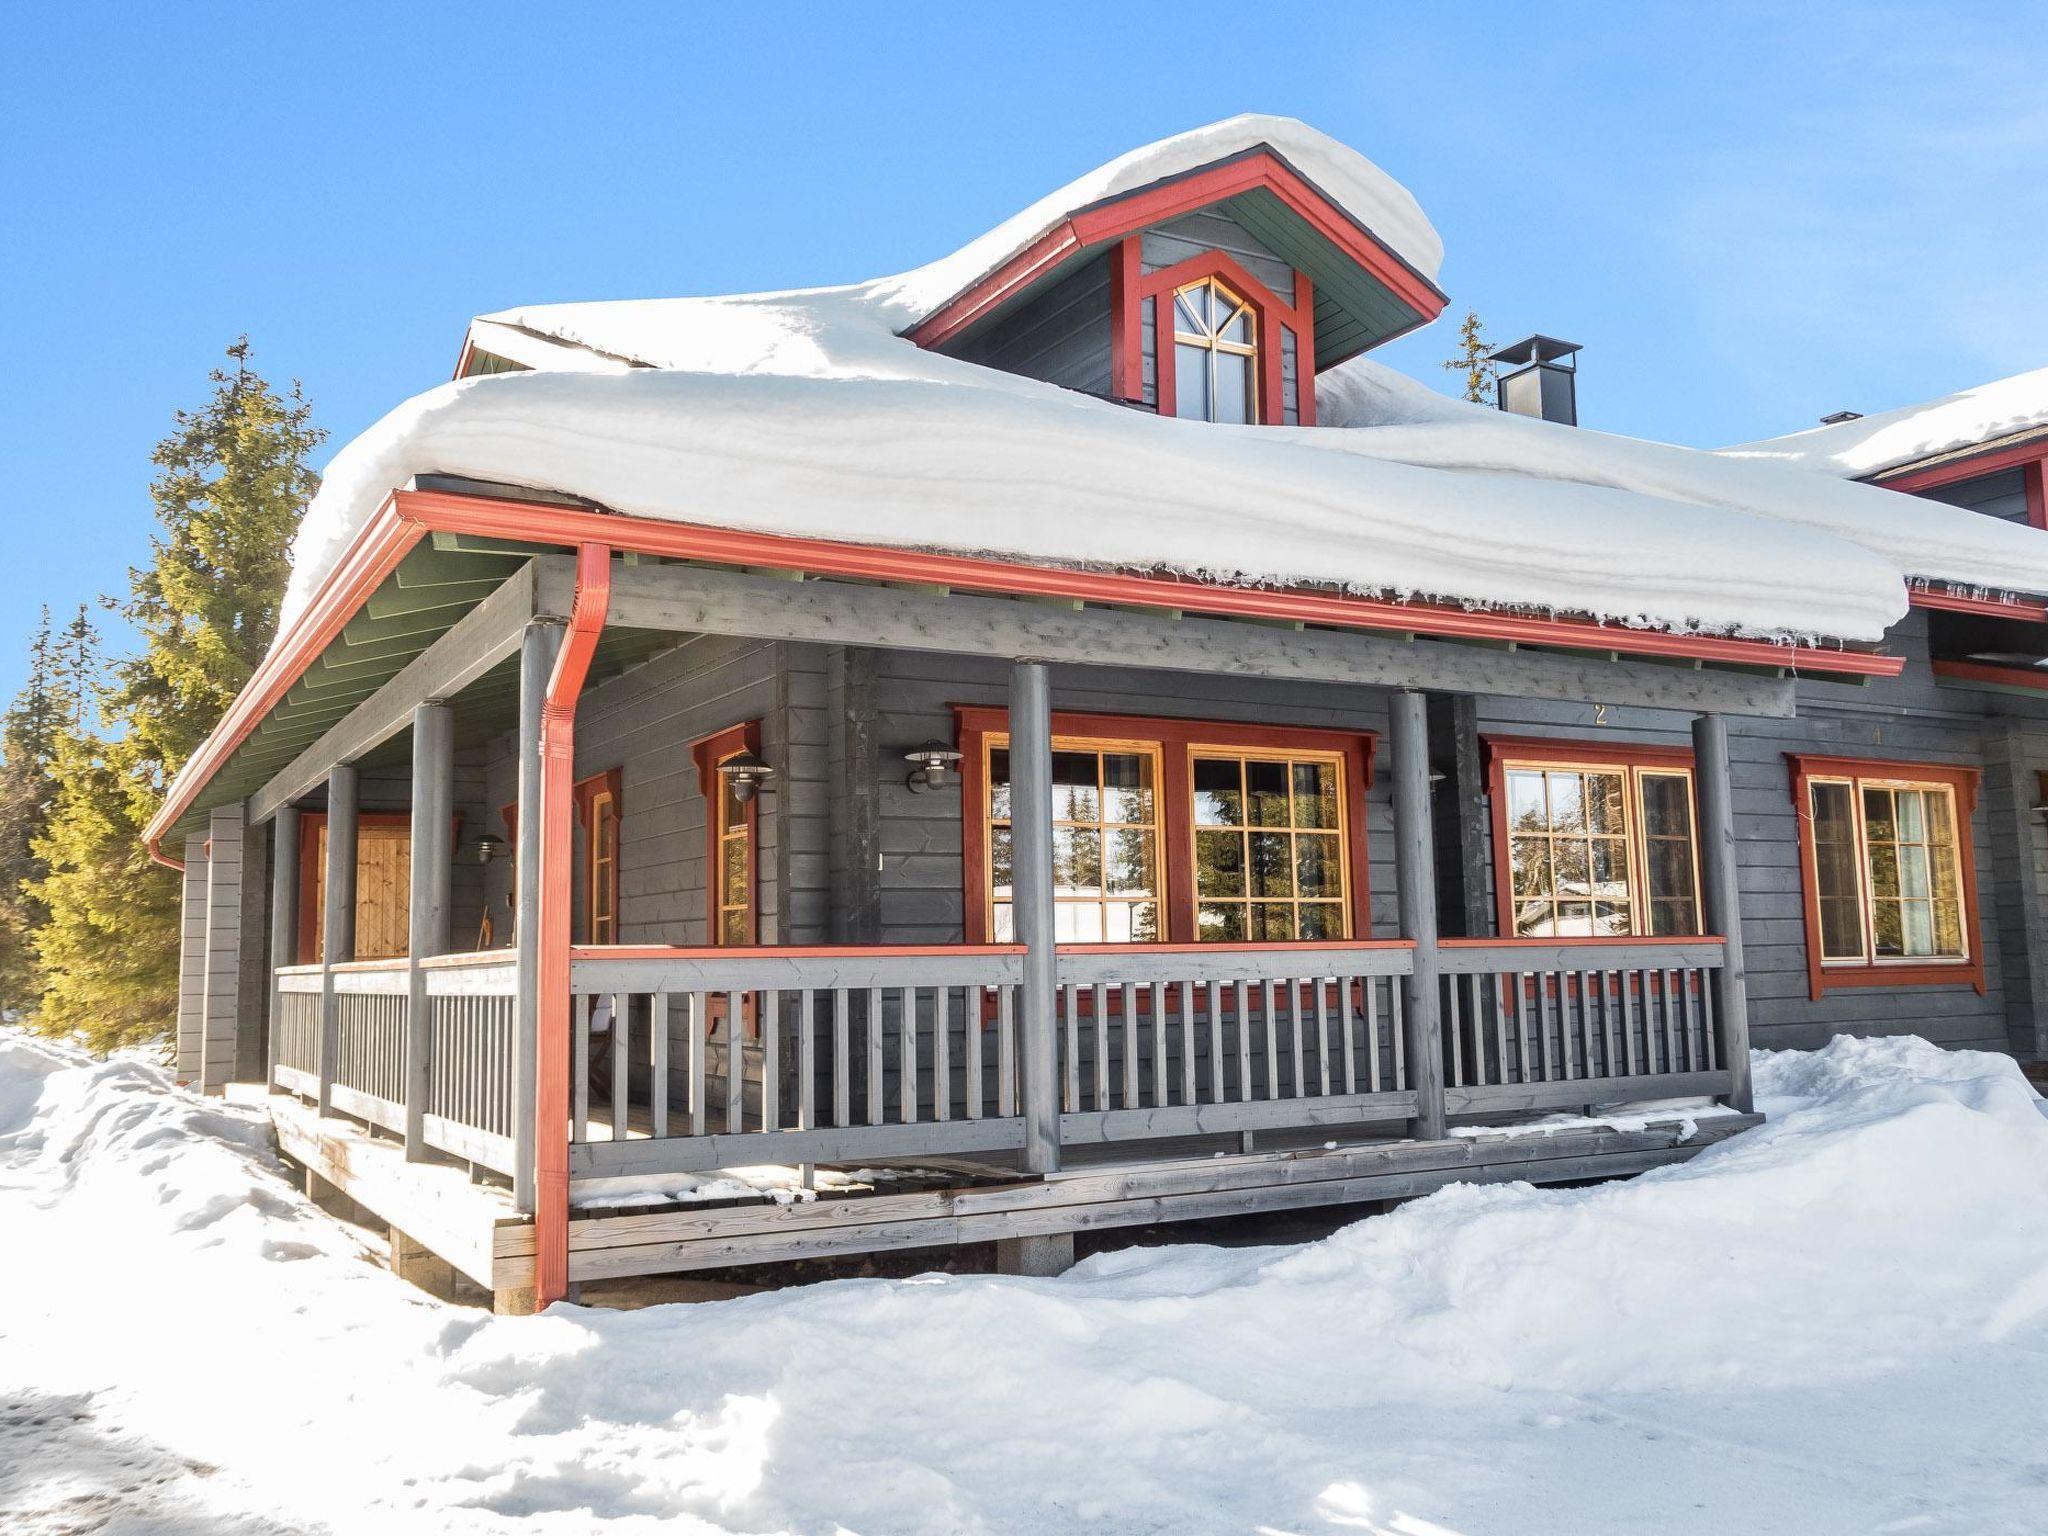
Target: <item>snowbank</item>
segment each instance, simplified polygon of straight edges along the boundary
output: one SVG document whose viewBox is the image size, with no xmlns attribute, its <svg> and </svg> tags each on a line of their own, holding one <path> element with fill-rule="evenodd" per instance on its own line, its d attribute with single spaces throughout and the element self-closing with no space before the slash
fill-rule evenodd
<svg viewBox="0 0 2048 1536">
<path fill-rule="evenodd" d="M 944 1277 L 821 1285 L 724 1303 L 611 1314 L 560 1306 L 539 1320 L 496 1319 L 427 1301 L 367 1263 L 359 1246 L 274 1176 L 252 1114 L 175 1092 L 161 1072 L 0 1035 L 0 1223 L 18 1260 L 0 1267 L 0 1399 L 75 1405 L 28 1433 L 8 1491 L 16 1509 L 38 1510 L 93 1479 L 95 1437 L 207 1468 L 157 1490 L 211 1531 L 258 1510 L 343 1531 L 836 1530 L 897 1533 L 1244 1530 L 1401 1532 L 2016 1531 L 2039 1529 L 2039 1374 L 2048 1357 L 2048 1118 L 2009 1060 L 1904 1041 L 1837 1041 L 1823 1052 L 1757 1058 L 1767 1125 L 1676 1169 L 1584 1191 L 1457 1187 L 1300 1248 L 1125 1250 L 1051 1281 Z"/>
<path fill-rule="evenodd" d="M 1319 380 L 1319 429 L 1210 427 L 1158 417 L 922 351 L 898 333 L 1077 207 L 1261 143 L 1270 143 L 1422 271 L 1434 274 L 1441 246 L 1412 198 L 1363 157 L 1292 120 L 1248 116 L 1159 142 L 1085 176 L 945 259 L 908 274 L 844 287 L 724 297 L 527 306 L 479 318 L 474 340 L 535 370 L 449 383 L 405 403 L 335 455 L 299 535 L 285 619 L 297 613 L 386 494 L 415 474 L 447 473 L 565 492 L 638 516 L 1056 564 L 1157 570 L 1240 584 L 1329 584 L 1362 593 L 1592 615 L 1623 624 L 1780 638 L 1874 641 L 1905 611 L 1907 576 L 2048 591 L 2048 540 L 2032 530 L 1762 464 L 1515 418 L 1450 401 L 1362 359 Z"/>
<path fill-rule="evenodd" d="M 2048 424 L 2048 369 L 2039 369 L 1972 387 L 1939 399 L 1721 450 L 1728 457 L 1768 462 L 1829 476 L 1860 478 Z"/>
</svg>

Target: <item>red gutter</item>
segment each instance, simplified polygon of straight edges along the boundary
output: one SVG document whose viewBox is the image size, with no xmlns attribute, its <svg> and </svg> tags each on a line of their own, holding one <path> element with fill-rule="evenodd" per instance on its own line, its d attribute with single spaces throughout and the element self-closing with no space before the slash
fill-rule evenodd
<svg viewBox="0 0 2048 1536">
<path fill-rule="evenodd" d="M 1985 597 L 1928 588 L 1915 588 L 1908 593 L 1911 606 L 1919 608 L 2038 622 L 2048 621 L 2048 602 L 2027 598 Z"/>
<path fill-rule="evenodd" d="M 712 527 L 573 508 L 547 507 L 439 492 L 398 492 L 405 513 L 425 527 L 529 541 L 604 541 L 645 553 L 743 566 L 766 566 L 815 574 L 942 586 L 998 594 L 1024 594 L 1234 617 L 1261 618 L 1447 638 L 1502 641 L 1825 673 L 1891 677 L 1904 670 L 1904 657 L 1620 628 L 1577 619 L 1556 619 L 1293 590 L 1225 587 L 1177 578 L 1113 574 Z"/>
<path fill-rule="evenodd" d="M 548 684 L 541 721 L 541 811 L 536 1098 L 535 1306 L 541 1309 L 567 1294 L 568 1271 L 572 849 L 571 805 L 574 779 L 574 735 L 578 698 L 604 627 L 609 598 L 610 546 L 588 541 L 578 549 L 577 582 L 565 639 Z"/>
</svg>

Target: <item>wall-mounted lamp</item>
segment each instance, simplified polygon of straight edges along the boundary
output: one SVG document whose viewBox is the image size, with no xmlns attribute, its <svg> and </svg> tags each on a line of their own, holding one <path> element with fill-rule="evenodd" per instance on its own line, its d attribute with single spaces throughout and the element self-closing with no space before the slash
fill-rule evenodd
<svg viewBox="0 0 2048 1536">
<path fill-rule="evenodd" d="M 774 774 L 772 767 L 755 753 L 744 750 L 719 762 L 718 771 L 735 799 L 742 804 L 752 801 L 763 783 Z"/>
<path fill-rule="evenodd" d="M 486 834 L 479 837 L 474 845 L 474 852 L 477 863 L 486 867 L 507 850 L 505 841 L 493 835 Z"/>
<path fill-rule="evenodd" d="M 920 793 L 945 788 L 948 775 L 961 760 L 964 754 L 932 739 L 905 753 L 905 759 L 916 766 L 906 779 L 907 786 L 914 792 Z"/>
</svg>

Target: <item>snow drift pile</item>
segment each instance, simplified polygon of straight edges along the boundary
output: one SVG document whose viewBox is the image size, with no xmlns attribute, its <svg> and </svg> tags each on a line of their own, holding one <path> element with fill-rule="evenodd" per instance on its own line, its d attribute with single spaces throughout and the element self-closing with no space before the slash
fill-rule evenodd
<svg viewBox="0 0 2048 1536">
<path fill-rule="evenodd" d="M 1390 1532 L 2037 1530 L 2040 1372 L 2048 1357 L 2048 1118 L 2010 1060 L 1903 1041 L 1836 1040 L 1825 1052 L 1758 1057 L 1758 1085 L 1771 1122 L 1679 1167 L 1601 1188 L 1455 1187 L 1302 1248 L 1124 1250 L 1051 1281 L 951 1277 L 835 1283 L 709 1305 L 501 1320 L 431 1302 L 366 1262 L 354 1240 L 292 1194 L 263 1152 L 255 1115 L 175 1092 L 160 1071 L 0 1035 L 0 1222 L 13 1257 L 0 1270 L 0 1400 L 85 1403 L 94 1428 L 218 1470 L 182 1493 L 215 1512 L 264 1508 L 339 1530 L 775 1530 L 884 1532 L 1279 1529 Z M 16 1503 L 44 1509 L 85 1474 L 61 1436 L 14 1471 Z"/>
<path fill-rule="evenodd" d="M 1077 208 L 1236 153 L 1267 144 L 1421 272 L 1435 274 L 1441 245 L 1413 198 L 1364 157 L 1294 120 L 1246 115 L 1139 149 L 1051 195 L 951 256 L 908 274 L 844 287 L 756 295 L 525 307 L 479 319 L 476 342 L 533 370 L 451 382 L 406 402 L 335 456 L 299 537 L 286 619 L 304 605 L 367 516 L 412 475 L 438 472 L 574 494 L 623 513 L 759 531 L 1076 566 L 1165 571 L 1238 584 L 1319 584 L 1362 593 L 1591 615 L 1627 624 L 1772 637 L 1875 641 L 1904 610 L 1906 576 L 2048 591 L 2048 538 L 1868 488 L 1685 449 L 1530 421 L 1448 400 L 1362 359 L 1318 380 L 1319 428 L 1226 427 L 1175 421 L 921 350 L 900 333 Z"/>
</svg>

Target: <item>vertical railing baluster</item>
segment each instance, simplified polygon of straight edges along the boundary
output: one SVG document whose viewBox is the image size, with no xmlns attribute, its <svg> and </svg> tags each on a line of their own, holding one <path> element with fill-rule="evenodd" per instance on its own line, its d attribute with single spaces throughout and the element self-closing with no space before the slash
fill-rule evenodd
<svg viewBox="0 0 2048 1536">
<path fill-rule="evenodd" d="M 769 988 L 761 994 L 760 1033 L 763 1049 L 763 1066 L 761 1096 L 760 1129 L 764 1132 L 780 1129 L 781 1111 L 780 1076 L 780 1048 L 782 1025 L 779 989 Z"/>
<path fill-rule="evenodd" d="M 1136 984 L 1126 982 L 1121 989 L 1122 1025 L 1120 1032 L 1123 1046 L 1122 1081 L 1122 1108 L 1138 1107 L 1141 1076 L 1140 1047 L 1141 1031 L 1138 1019 Z"/>
<path fill-rule="evenodd" d="M 1353 978 L 1340 974 L 1333 979 L 1341 1044 L 1345 1092 L 1351 1095 L 1357 1093 L 1357 1048 L 1355 1044 L 1351 1001 Z M 1360 979 L 1363 990 L 1363 1019 L 1371 1078 L 1376 1091 L 1378 1075 L 1376 1028 L 1377 994 L 1375 977 L 1368 975 Z"/>
<path fill-rule="evenodd" d="M 964 1037 L 964 1063 L 963 1067 L 964 1113 L 969 1120 L 981 1119 L 984 1113 L 983 1042 L 987 989 L 971 985 L 963 988 Z"/>
<path fill-rule="evenodd" d="M 1096 984 L 1092 989 L 1094 1059 L 1092 1072 L 1093 1110 L 1104 1111 L 1110 1108 L 1110 1038 L 1108 1016 L 1108 987 L 1104 984 Z"/>
<path fill-rule="evenodd" d="M 871 985 L 867 990 L 866 1033 L 865 1037 L 867 1072 L 866 1095 L 868 1124 L 882 1124 L 884 1114 L 884 1014 L 882 989 Z"/>
<path fill-rule="evenodd" d="M 850 993 L 846 987 L 836 987 L 833 993 L 832 1016 L 833 1039 L 832 1060 L 832 1124 L 843 1128 L 851 1123 Z"/>
<path fill-rule="evenodd" d="M 701 990 L 691 993 L 691 1009 L 688 1021 L 688 1102 L 690 1135 L 701 1137 L 707 1133 L 707 1040 L 709 1029 L 709 993 Z"/>
<path fill-rule="evenodd" d="M 1593 1018 L 1590 971 L 1579 971 L 1580 1029 L 1582 1076 L 1589 1078 L 1595 1076 L 1593 1044 L 1595 1026 Z"/>
<path fill-rule="evenodd" d="M 1168 1103 L 1168 1038 L 1166 1018 L 1166 984 L 1156 980 L 1150 988 L 1150 1002 L 1153 1024 L 1152 1032 L 1153 1050 L 1153 1099 L 1155 1107 L 1165 1107 Z"/>
<path fill-rule="evenodd" d="M 1220 981 L 1210 980 L 1206 986 L 1206 995 L 1210 1049 L 1211 1103 L 1227 1102 L 1224 1042 L 1222 1019 L 1222 993 Z"/>
<path fill-rule="evenodd" d="M 651 995 L 650 1003 L 650 1091 L 651 1135 L 658 1139 L 669 1136 L 669 1100 L 670 994 L 662 992 Z"/>
<path fill-rule="evenodd" d="M 950 1044 L 952 987 L 942 985 L 933 990 L 933 1119 L 943 1122 L 950 1119 L 951 1099 L 951 1053 Z"/>
<path fill-rule="evenodd" d="M 1068 983 L 1059 992 L 1064 1008 L 1064 1038 L 1063 1109 L 1070 1114 L 1080 1110 L 1079 1037 L 1078 987 Z"/>
<path fill-rule="evenodd" d="M 1306 1071 L 1301 984 L 1299 978 L 1288 978 L 1281 983 L 1287 993 L 1292 1077 L 1292 1095 L 1298 1098 L 1306 1095 Z"/>
<path fill-rule="evenodd" d="M 1265 1056 L 1265 1097 L 1269 1100 L 1278 1100 L 1281 1096 L 1279 1089 L 1279 1050 L 1276 1005 L 1276 982 L 1270 978 L 1264 978 L 1261 984 L 1261 996 L 1263 1007 L 1263 1041 Z"/>
<path fill-rule="evenodd" d="M 1252 1098 L 1251 1037 L 1249 1014 L 1249 987 L 1247 981 L 1240 980 L 1235 983 L 1234 993 L 1240 1102 L 1249 1102 Z"/>
<path fill-rule="evenodd" d="M 1328 1024 L 1329 978 L 1319 976 L 1310 978 L 1309 985 L 1313 988 L 1319 1089 L 1322 1096 L 1327 1097 L 1332 1094 L 1332 1075 Z"/>
<path fill-rule="evenodd" d="M 1444 989 L 1448 996 L 1448 1008 L 1447 1031 L 1449 1043 L 1449 1056 L 1445 1065 L 1447 1085 L 1465 1086 L 1462 1043 L 1463 1023 L 1460 977 L 1454 973 L 1448 973 L 1443 976 Z"/>
<path fill-rule="evenodd" d="M 1665 1027 L 1665 1071 L 1677 1071 L 1677 1052 L 1674 1047 L 1677 1042 L 1677 1024 L 1671 1020 L 1671 1006 L 1673 999 L 1671 992 L 1671 977 L 1678 974 L 1673 971 L 1659 971 L 1665 991 L 1665 1007 L 1663 1011 L 1663 1023 Z"/>
<path fill-rule="evenodd" d="M 745 1059 L 744 1041 L 746 1012 L 754 996 L 750 990 L 726 990 L 726 1129 L 728 1134 L 740 1134 L 745 1128 L 744 1099 Z"/>
<path fill-rule="evenodd" d="M 815 989 L 807 982 L 799 991 L 798 1024 L 798 1128 L 806 1131 L 817 1127 L 816 1103 L 817 1087 Z"/>
<path fill-rule="evenodd" d="M 572 1125 L 572 1140 L 580 1143 L 587 1139 L 589 1091 L 589 1047 L 591 1000 L 590 994 L 578 994 L 575 999 L 575 1021 L 573 1051 L 573 1079 L 574 1083 Z"/>
<path fill-rule="evenodd" d="M 1398 977 L 1389 976 L 1386 981 L 1388 1027 L 1391 1045 L 1392 1088 L 1397 1091 L 1404 1090 L 1411 1086 L 1407 1075 L 1405 1057 L 1405 993 Z M 1375 1041 L 1374 1061 L 1376 1074 L 1379 1048 Z M 1372 1088 L 1377 1092 L 1379 1086 L 1376 1080 Z"/>
<path fill-rule="evenodd" d="M 1706 1071 L 1720 1071 L 1717 1038 L 1717 1023 L 1714 1013 L 1712 972 L 1709 968 L 1700 968 L 1700 988 L 1703 1058 Z"/>
<path fill-rule="evenodd" d="M 1192 979 L 1183 979 L 1177 984 L 1182 1061 L 1181 1072 L 1181 1102 L 1185 1105 L 1192 1105 L 1198 1102 L 1198 1090 L 1195 1028 L 1194 1024 L 1196 984 Z"/>
<path fill-rule="evenodd" d="M 899 1113 L 902 1124 L 915 1124 L 918 1119 L 918 1081 L 919 989 L 913 986 L 898 987 L 899 1029 Z"/>
<path fill-rule="evenodd" d="M 611 1117 L 611 1140 L 617 1141 L 626 1139 L 630 1129 L 630 993 L 613 993 Z"/>
<path fill-rule="evenodd" d="M 1009 1118 L 1017 1115 L 1014 1039 L 1014 1010 L 1015 986 L 1006 982 L 997 989 L 998 1052 L 998 1112 L 1000 1117 Z"/>
</svg>

